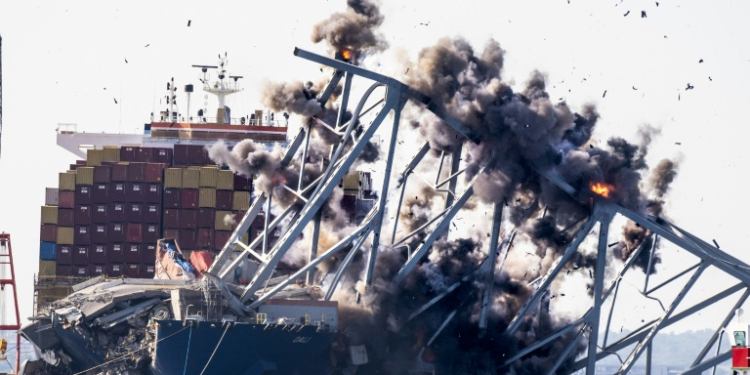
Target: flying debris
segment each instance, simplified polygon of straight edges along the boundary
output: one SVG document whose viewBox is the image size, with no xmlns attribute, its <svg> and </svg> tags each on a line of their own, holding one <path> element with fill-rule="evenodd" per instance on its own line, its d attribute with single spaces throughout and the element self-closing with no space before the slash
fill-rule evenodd
<svg viewBox="0 0 750 375">
<path fill-rule="evenodd" d="M 712 80 L 711 76 L 710 75 L 708 78 L 711 82 Z"/>
<path fill-rule="evenodd" d="M 634 86 L 632 86 L 632 89 L 637 91 L 638 89 Z"/>
<path fill-rule="evenodd" d="M 642 10 L 641 13 L 641 18 L 647 18 L 647 14 L 645 10 Z"/>
<path fill-rule="evenodd" d="M 115 104 L 118 104 L 118 102 L 116 98 L 113 98 Z"/>
<path fill-rule="evenodd" d="M 700 58 L 699 63 L 703 63 L 704 61 L 705 60 L 701 59 Z"/>
<path fill-rule="evenodd" d="M 127 58 L 126 57 L 125 60 L 124 58 L 126 65 L 128 62 Z"/>
<path fill-rule="evenodd" d="M 659 2 L 655 2 L 656 6 L 658 7 L 659 6 Z"/>
<path fill-rule="evenodd" d="M 188 20 L 187 27 L 190 27 L 191 25 L 191 20 Z"/>
<path fill-rule="evenodd" d="M 628 10 L 623 16 L 625 17 L 629 15 L 630 11 Z"/>
<path fill-rule="evenodd" d="M 712 239 L 713 242 L 717 249 L 720 249 L 720 247 L 716 240 L 714 239 Z"/>
<path fill-rule="evenodd" d="M 143 47 L 145 48 L 150 46 L 150 44 L 147 44 Z"/>
<path fill-rule="evenodd" d="M 620 243 L 619 240 L 618 242 L 611 243 L 607 246 L 609 247 L 612 247 Z"/>
<path fill-rule="evenodd" d="M 694 88 L 694 86 L 689 83 L 687 83 L 686 91 L 687 90 L 695 89 Z"/>
<path fill-rule="evenodd" d="M 607 91 L 608 90 L 604 90 L 603 95 L 602 93 L 602 98 L 606 97 Z"/>
</svg>

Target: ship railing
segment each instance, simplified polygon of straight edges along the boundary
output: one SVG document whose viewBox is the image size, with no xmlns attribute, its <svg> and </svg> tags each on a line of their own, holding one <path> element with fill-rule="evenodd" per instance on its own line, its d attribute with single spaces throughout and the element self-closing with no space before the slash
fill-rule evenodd
<svg viewBox="0 0 750 375">
<path fill-rule="evenodd" d="M 201 116 L 169 116 L 161 115 L 152 117 L 152 121 L 159 122 L 169 122 L 186 123 L 205 124 L 209 123 L 212 124 L 219 123 L 217 117 Z M 266 126 L 275 127 L 288 127 L 288 119 L 278 120 L 275 119 L 271 120 L 267 119 L 261 120 L 244 117 L 237 117 L 239 118 L 232 117 L 228 124 L 231 125 Z"/>
<path fill-rule="evenodd" d="M 88 277 L 59 276 L 37 276 L 35 280 L 35 286 L 38 287 L 71 286 L 80 283 L 89 279 Z"/>
<path fill-rule="evenodd" d="M 77 133 L 77 124 L 73 123 L 58 123 L 56 130 L 59 134 L 72 134 Z"/>
</svg>

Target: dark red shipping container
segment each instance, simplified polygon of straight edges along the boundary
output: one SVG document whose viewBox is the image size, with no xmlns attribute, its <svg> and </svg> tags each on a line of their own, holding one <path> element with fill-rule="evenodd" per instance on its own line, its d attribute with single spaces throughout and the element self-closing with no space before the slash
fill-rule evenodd
<svg viewBox="0 0 750 375">
<path fill-rule="evenodd" d="M 139 155 L 141 147 L 135 146 L 122 146 L 120 152 L 120 161 L 133 162 L 139 161 Z"/>
<path fill-rule="evenodd" d="M 111 183 L 111 166 L 99 165 L 94 167 L 94 183 Z"/>
<path fill-rule="evenodd" d="M 68 265 L 64 265 L 58 264 L 56 267 L 56 276 L 64 277 L 68 277 L 72 276 L 72 266 Z"/>
<path fill-rule="evenodd" d="M 109 211 L 108 213 L 110 222 L 117 223 L 122 223 L 126 221 L 126 203 L 110 203 L 109 207 Z"/>
<path fill-rule="evenodd" d="M 108 263 L 107 250 L 108 245 L 102 244 L 99 244 L 91 246 L 90 259 L 90 264 L 104 264 Z"/>
<path fill-rule="evenodd" d="M 93 206 L 83 205 L 75 205 L 74 221 L 76 225 L 91 225 L 93 213 L 91 207 Z"/>
<path fill-rule="evenodd" d="M 231 231 L 214 231 L 214 249 L 218 251 L 222 249 L 229 239 L 232 233 Z"/>
<path fill-rule="evenodd" d="M 90 264 L 90 246 L 79 246 L 77 245 L 73 247 L 73 265 L 79 265 L 86 266 Z"/>
<path fill-rule="evenodd" d="M 105 224 L 109 223 L 109 204 L 93 204 L 92 222 L 95 224 Z"/>
<path fill-rule="evenodd" d="M 56 263 L 59 265 L 63 264 L 68 265 L 73 264 L 73 245 L 62 245 L 58 244 L 56 247 Z"/>
<path fill-rule="evenodd" d="M 173 164 L 175 165 L 186 166 L 190 164 L 190 160 L 189 147 L 188 145 L 179 144 L 175 144 L 173 152 Z"/>
<path fill-rule="evenodd" d="M 124 182 L 128 181 L 128 164 L 115 164 L 111 166 L 111 182 Z"/>
<path fill-rule="evenodd" d="M 130 278 L 139 278 L 140 276 L 140 270 L 141 266 L 140 262 L 137 264 L 126 264 L 124 265 L 123 276 Z"/>
<path fill-rule="evenodd" d="M 200 145 L 188 145 L 188 149 L 189 159 L 191 165 L 204 165 L 212 163 L 208 157 L 207 151 L 204 146 Z"/>
<path fill-rule="evenodd" d="M 134 161 L 143 162 L 149 162 L 151 157 L 151 148 L 141 147 L 137 149 L 137 154 L 136 159 L 138 159 Z"/>
<path fill-rule="evenodd" d="M 89 277 L 89 266 L 87 265 L 85 266 L 74 266 L 72 267 L 73 271 L 72 270 L 73 274 L 72 276 L 76 277 L 85 278 Z"/>
<path fill-rule="evenodd" d="M 109 203 L 110 199 L 109 194 L 110 184 L 106 183 L 98 183 L 93 186 L 93 192 L 92 201 L 94 204 L 101 203 Z"/>
<path fill-rule="evenodd" d="M 199 189 L 181 189 L 181 208 L 186 209 L 198 209 L 199 201 Z"/>
<path fill-rule="evenodd" d="M 128 166 L 128 182 L 146 182 L 146 163 L 138 162 L 131 162 Z"/>
<path fill-rule="evenodd" d="M 69 166 L 69 170 L 75 171 L 80 166 L 77 164 L 70 164 Z"/>
<path fill-rule="evenodd" d="M 178 229 L 164 229 L 164 233 L 163 238 L 168 239 L 174 239 L 181 247 L 180 242 L 180 230 Z"/>
<path fill-rule="evenodd" d="M 192 210 L 184 209 L 180 211 L 180 229 L 197 229 L 197 218 L 198 210 Z"/>
<path fill-rule="evenodd" d="M 70 227 L 74 226 L 74 209 L 66 209 L 58 208 L 57 225 L 61 226 Z"/>
<path fill-rule="evenodd" d="M 200 208 L 198 211 L 198 215 L 197 224 L 198 228 L 208 228 L 213 229 L 215 224 L 215 209 L 209 208 Z"/>
<path fill-rule="evenodd" d="M 57 225 L 53 224 L 42 224 L 40 230 L 40 241 L 45 242 L 57 242 Z"/>
<path fill-rule="evenodd" d="M 109 226 L 108 224 L 96 224 L 91 227 L 92 234 L 91 235 L 93 244 L 105 244 L 111 241 L 108 230 Z"/>
<path fill-rule="evenodd" d="M 108 262 L 112 262 L 117 263 L 124 261 L 124 253 L 125 249 L 123 244 L 119 243 L 113 243 L 108 245 L 107 252 L 107 256 Z"/>
<path fill-rule="evenodd" d="M 136 263 L 141 263 L 143 257 L 142 255 L 141 244 L 125 244 L 124 258 L 125 262 Z"/>
<path fill-rule="evenodd" d="M 92 240 L 91 235 L 91 227 L 87 225 L 76 225 L 74 229 L 74 245 L 90 245 Z"/>
<path fill-rule="evenodd" d="M 97 264 L 89 266 L 89 276 L 92 277 L 100 276 L 101 275 L 106 274 L 106 266 L 102 264 Z"/>
<path fill-rule="evenodd" d="M 180 240 L 178 244 L 180 248 L 189 249 L 194 249 L 197 244 L 197 231 L 190 229 L 180 229 Z"/>
<path fill-rule="evenodd" d="M 122 182 L 114 182 L 110 185 L 109 194 L 110 202 L 127 202 L 127 195 L 126 191 L 127 187 L 127 184 Z"/>
<path fill-rule="evenodd" d="M 234 211 L 233 214 L 233 220 L 232 229 L 235 229 L 241 222 L 246 213 L 246 211 Z M 259 214 L 256 218 L 256 220 L 252 223 L 255 224 L 261 217 L 260 222 L 260 228 L 264 228 L 264 217 Z M 275 215 L 271 215 L 270 219 L 269 224 L 275 219 Z"/>
<path fill-rule="evenodd" d="M 119 277 L 123 275 L 123 265 L 120 263 L 111 263 L 106 266 L 106 275 L 110 277 Z"/>
<path fill-rule="evenodd" d="M 157 204 L 144 204 L 143 207 L 144 210 L 142 214 L 142 222 L 149 224 L 161 224 L 161 216 L 162 212 L 161 210 L 161 206 Z"/>
<path fill-rule="evenodd" d="M 144 224 L 143 235 L 143 243 L 149 244 L 152 243 L 156 243 L 160 237 L 160 229 L 159 231 L 160 226 L 157 224 Z"/>
<path fill-rule="evenodd" d="M 146 163 L 145 176 L 145 181 L 153 183 L 161 183 L 163 180 L 163 170 L 166 164 L 156 163 Z"/>
<path fill-rule="evenodd" d="M 86 160 L 80 159 L 78 161 L 77 159 L 75 164 L 81 166 L 86 166 L 87 162 Z"/>
<path fill-rule="evenodd" d="M 209 250 L 214 248 L 214 240 L 213 236 L 214 230 L 207 228 L 199 228 L 198 231 L 197 244 L 197 248 L 202 249 L 209 249 Z"/>
<path fill-rule="evenodd" d="M 93 185 L 76 185 L 75 200 L 76 204 L 81 205 L 88 205 L 92 204 L 93 200 Z"/>
<path fill-rule="evenodd" d="M 232 210 L 234 192 L 227 190 L 216 190 L 216 209 L 223 210 Z"/>
<path fill-rule="evenodd" d="M 176 229 L 180 229 L 180 210 L 176 209 L 165 209 L 164 212 L 164 228 Z"/>
<path fill-rule="evenodd" d="M 156 243 L 152 244 L 143 244 L 143 262 L 146 264 L 154 264 L 156 260 Z"/>
<path fill-rule="evenodd" d="M 160 184 L 147 184 L 143 192 L 144 203 L 154 203 L 158 204 L 161 203 L 161 199 L 162 185 Z"/>
<path fill-rule="evenodd" d="M 109 223 L 109 243 L 126 242 L 126 224 L 122 223 Z"/>
<path fill-rule="evenodd" d="M 181 189 L 175 188 L 164 188 L 164 194 L 163 203 L 165 208 L 180 208 L 182 204 L 181 201 Z"/>
<path fill-rule="evenodd" d="M 170 165 L 172 164 L 172 157 L 173 153 L 172 149 L 168 148 L 151 148 L 151 157 L 150 162 L 159 163 Z"/>
<path fill-rule="evenodd" d="M 143 243 L 143 225 L 135 223 L 128 223 L 126 227 L 127 229 L 127 233 L 126 238 L 127 242 L 132 243 Z"/>
<path fill-rule="evenodd" d="M 132 203 L 140 203 L 144 202 L 144 191 L 145 185 L 141 183 L 128 183 L 125 185 L 126 201 Z"/>
<path fill-rule="evenodd" d="M 155 265 L 153 262 L 149 264 L 142 264 L 141 267 L 140 274 L 140 278 L 148 279 L 152 279 L 154 278 L 155 270 Z"/>
<path fill-rule="evenodd" d="M 136 223 L 142 223 L 142 216 L 143 206 L 138 203 L 128 203 L 126 206 L 126 218 L 127 222 Z"/>
<path fill-rule="evenodd" d="M 73 209 L 75 205 L 75 192 L 71 191 L 64 191 L 60 190 L 58 198 L 58 208 L 66 208 Z"/>
<path fill-rule="evenodd" d="M 251 180 L 245 177 L 235 174 L 234 177 L 234 190 L 243 191 L 249 191 L 251 186 Z"/>
</svg>

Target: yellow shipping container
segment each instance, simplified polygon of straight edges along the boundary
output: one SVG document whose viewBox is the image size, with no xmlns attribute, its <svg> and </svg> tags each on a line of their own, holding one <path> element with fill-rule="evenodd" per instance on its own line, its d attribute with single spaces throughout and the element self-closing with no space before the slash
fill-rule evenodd
<svg viewBox="0 0 750 375">
<path fill-rule="evenodd" d="M 87 152 L 86 165 L 90 167 L 97 166 L 101 165 L 101 163 L 103 160 L 103 150 L 92 149 L 88 149 Z"/>
<path fill-rule="evenodd" d="M 94 167 L 80 167 L 76 169 L 76 185 L 93 185 Z"/>
<path fill-rule="evenodd" d="M 182 188 L 196 189 L 200 188 L 200 170 L 193 168 L 182 169 L 183 174 L 182 175 Z"/>
<path fill-rule="evenodd" d="M 118 146 L 104 146 L 102 156 L 102 161 L 111 162 L 119 162 L 120 160 L 120 147 Z"/>
<path fill-rule="evenodd" d="M 232 230 L 233 215 L 231 211 L 216 211 L 215 227 L 214 230 Z"/>
<path fill-rule="evenodd" d="M 234 175 L 232 171 L 228 170 L 220 170 L 218 171 L 216 187 L 219 190 L 234 190 Z"/>
<path fill-rule="evenodd" d="M 76 179 L 76 172 L 64 172 L 59 174 L 59 190 L 70 191 L 75 191 Z"/>
<path fill-rule="evenodd" d="M 57 224 L 58 206 L 41 206 L 41 224 Z"/>
<path fill-rule="evenodd" d="M 216 208 L 216 189 L 212 188 L 200 188 L 199 193 L 199 208 Z"/>
<path fill-rule="evenodd" d="M 247 191 L 235 191 L 233 194 L 233 205 L 232 209 L 236 211 L 241 211 L 239 210 L 245 211 L 249 209 L 250 205 L 250 193 Z"/>
<path fill-rule="evenodd" d="M 217 184 L 218 174 L 218 168 L 214 167 L 202 167 L 200 170 L 200 187 L 216 188 Z"/>
<path fill-rule="evenodd" d="M 56 243 L 61 244 L 72 245 L 74 241 L 74 228 L 70 227 L 57 227 L 57 239 Z"/>
<path fill-rule="evenodd" d="M 342 182 L 343 188 L 343 189 L 348 190 L 358 190 L 359 188 L 359 172 L 355 172 L 345 176 Z"/>
<path fill-rule="evenodd" d="M 169 168 L 165 170 L 164 187 L 167 188 L 183 188 L 183 168 Z"/>
<path fill-rule="evenodd" d="M 52 276 L 52 277 L 56 276 L 56 261 L 52 260 L 39 260 L 39 271 L 38 275 L 41 277 L 47 277 Z"/>
</svg>

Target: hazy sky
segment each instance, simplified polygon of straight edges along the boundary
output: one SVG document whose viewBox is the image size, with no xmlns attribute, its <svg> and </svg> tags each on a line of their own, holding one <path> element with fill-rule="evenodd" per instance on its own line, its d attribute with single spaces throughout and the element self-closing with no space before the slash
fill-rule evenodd
<svg viewBox="0 0 750 375">
<path fill-rule="evenodd" d="M 535 68 L 547 74 L 551 98 L 564 98 L 575 110 L 588 101 L 596 104 L 602 116 L 595 138 L 603 142 L 614 133 L 634 141 L 638 127 L 646 123 L 661 128 L 662 134 L 651 147 L 650 165 L 665 157 L 680 158 L 680 171 L 669 200 L 668 215 L 674 222 L 707 240 L 716 239 L 724 250 L 749 263 L 747 245 L 750 235 L 742 214 L 748 212 L 746 146 L 750 132 L 746 123 L 750 60 L 750 3 L 742 1 L 643 1 L 639 0 L 461 1 L 383 1 L 381 9 L 386 18 L 381 30 L 390 42 L 391 52 L 415 57 L 419 50 L 445 36 L 463 36 L 479 49 L 490 38 L 496 38 L 507 52 L 503 78 L 520 86 Z M 0 162 L 4 182 L 0 187 L 0 230 L 12 233 L 23 318 L 32 312 L 32 280 L 37 271 L 40 212 L 46 186 L 57 186 L 57 176 L 76 158 L 55 145 L 57 123 L 77 123 L 80 131 L 138 132 L 165 93 L 166 82 L 173 76 L 178 86 L 198 82 L 198 73 L 190 64 L 216 64 L 217 53 L 229 52 L 231 74 L 244 75 L 245 91 L 228 100 L 233 109 L 250 112 L 258 101 L 257 88 L 266 80 L 313 79 L 319 75 L 318 67 L 291 55 L 295 45 L 324 54 L 327 47 L 310 42 L 310 27 L 331 13 L 345 8 L 345 1 L 257 1 L 239 2 L 207 1 L 152 2 L 36 1 L 0 2 L 0 34 L 3 38 L 3 129 Z M 662 276 L 669 276 L 692 262 L 681 253 L 667 258 Z M 721 278 L 712 285 L 695 287 L 698 294 L 729 286 Z M 203 92 L 193 99 L 193 109 L 201 105 Z"/>
</svg>

